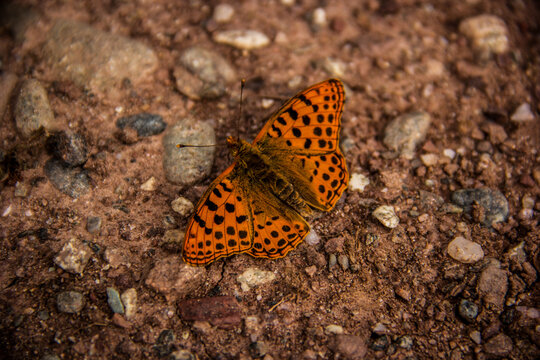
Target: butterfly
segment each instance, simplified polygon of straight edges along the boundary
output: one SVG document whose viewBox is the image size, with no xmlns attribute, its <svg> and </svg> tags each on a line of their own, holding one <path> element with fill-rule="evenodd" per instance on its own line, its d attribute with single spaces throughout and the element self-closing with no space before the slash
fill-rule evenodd
<svg viewBox="0 0 540 360">
<path fill-rule="evenodd" d="M 312 213 L 312 209 L 331 211 L 348 185 L 349 177 L 345 160 L 338 146 L 341 118 L 345 97 L 344 87 L 340 80 L 330 79 L 305 89 L 290 99 L 273 114 L 251 144 L 243 140 L 229 136 L 226 141 L 235 162 L 212 182 L 198 203 L 186 230 L 182 256 L 185 262 L 198 266 L 204 266 L 220 258 L 242 253 L 261 258 L 279 258 L 296 248 L 309 233 L 310 227 L 304 218 Z"/>
</svg>

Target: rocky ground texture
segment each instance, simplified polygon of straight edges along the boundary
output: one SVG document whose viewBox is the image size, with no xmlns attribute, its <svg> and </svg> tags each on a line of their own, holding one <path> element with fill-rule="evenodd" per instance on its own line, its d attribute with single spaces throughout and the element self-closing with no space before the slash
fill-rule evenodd
<svg viewBox="0 0 540 360">
<path fill-rule="evenodd" d="M 331 359 L 535 359 L 540 357 L 539 256 L 540 134 L 539 118 L 540 76 L 539 6 L 533 1 L 314 0 L 226 1 L 28 1 L 3 2 L 0 15 L 0 353 L 7 359 Z M 252 140 L 273 111 L 295 92 L 332 76 L 345 83 L 347 99 L 342 121 L 341 145 L 351 176 L 350 186 L 334 210 L 308 219 L 313 231 L 299 247 L 283 259 L 268 260 L 239 255 L 217 261 L 204 269 L 182 263 L 181 250 L 186 224 L 206 186 L 231 163 L 225 147 L 177 149 L 176 144 L 223 144 L 229 134 Z M 241 118 L 239 112 L 241 77 L 247 79 Z"/>
</svg>

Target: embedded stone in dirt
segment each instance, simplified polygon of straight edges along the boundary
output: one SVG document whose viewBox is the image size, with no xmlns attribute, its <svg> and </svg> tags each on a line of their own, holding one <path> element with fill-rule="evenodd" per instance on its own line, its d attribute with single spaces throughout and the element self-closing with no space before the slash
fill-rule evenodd
<svg viewBox="0 0 540 360">
<path fill-rule="evenodd" d="M 484 253 L 481 245 L 474 242 L 468 240 L 462 237 L 457 237 L 449 243 L 447 249 L 448 255 L 454 259 L 463 263 L 472 263 L 476 262 L 480 260 L 484 257 Z"/>
<path fill-rule="evenodd" d="M 85 301 L 83 296 L 80 292 L 74 291 L 66 291 L 58 294 L 57 297 L 57 307 L 60 312 L 71 313 L 76 313 L 82 310 Z"/>
<path fill-rule="evenodd" d="M 214 160 L 215 146 L 194 148 L 194 147 L 177 148 L 177 144 L 198 145 L 214 145 L 216 142 L 214 128 L 207 123 L 203 122 L 198 122 L 193 119 L 184 119 L 179 121 L 176 125 L 169 129 L 163 138 L 163 166 L 167 180 L 178 185 L 190 185 L 209 175 Z"/>
<path fill-rule="evenodd" d="M 83 23 L 60 18 L 46 35 L 47 39 L 43 48 L 43 53 L 45 60 L 56 74 L 58 79 L 69 80 L 78 85 L 95 91 L 110 92 L 121 87 L 124 80 L 128 79 L 135 85 L 153 73 L 158 65 L 158 59 L 154 51 L 138 41 L 114 34 L 107 33 Z"/>
<path fill-rule="evenodd" d="M 508 206 L 508 201 L 500 191 L 487 188 L 481 188 L 477 189 L 464 189 L 453 192 L 451 197 L 453 202 L 457 205 L 463 208 L 464 212 L 471 213 L 474 204 L 478 204 L 484 211 L 484 218 L 482 224 L 486 226 L 491 226 L 492 224 L 505 221 L 508 216 L 509 211 Z"/>
<path fill-rule="evenodd" d="M 248 291 L 252 288 L 269 282 L 273 281 L 276 277 L 274 273 L 270 271 L 266 271 L 255 268 L 249 268 L 237 277 L 237 281 L 241 284 L 242 291 Z"/>
<path fill-rule="evenodd" d="M 500 18 L 496 16 L 488 14 L 484 14 L 473 17 L 470 17 L 462 21 L 459 26 L 459 31 L 467 37 L 471 43 L 473 50 L 479 55 L 482 60 L 487 60 L 494 54 L 500 54 L 506 52 L 508 49 L 508 32 L 505 22 Z"/>
<path fill-rule="evenodd" d="M 363 359 L 366 354 L 368 349 L 364 339 L 359 336 L 341 334 L 336 336 L 333 343 L 331 347 L 333 351 L 341 355 L 346 359 L 353 360 Z"/>
<path fill-rule="evenodd" d="M 385 129 L 384 143 L 391 150 L 399 152 L 403 158 L 410 159 L 414 158 L 415 149 L 418 144 L 423 141 L 431 122 L 431 118 L 429 114 L 425 112 L 418 111 L 401 115 L 389 123 Z"/>
<path fill-rule="evenodd" d="M 213 40 L 218 43 L 229 45 L 241 49 L 246 50 L 250 50 L 259 48 L 267 46 L 270 42 L 270 39 L 264 34 L 258 31 L 252 30 L 225 30 L 227 31 L 216 32 L 213 37 Z"/>
<path fill-rule="evenodd" d="M 122 130 L 126 128 L 130 128 L 136 131 L 139 137 L 147 137 L 158 134 L 162 133 L 165 129 L 167 125 L 163 120 L 162 116 L 157 114 L 143 113 L 139 113 L 141 114 L 136 114 L 119 118 L 116 123 L 117 128 Z"/>
<path fill-rule="evenodd" d="M 189 299 L 178 302 L 178 310 L 181 318 L 190 321 L 209 321 L 212 325 L 227 329 L 233 328 L 240 324 L 241 320 L 241 313 L 239 304 L 233 296 L 217 296 L 215 297 L 211 297 L 195 299 Z"/>
<path fill-rule="evenodd" d="M 59 125 L 50 106 L 48 98 L 47 92 L 38 80 L 34 79 L 27 79 L 21 84 L 19 92 L 16 99 L 14 113 L 15 120 L 17 128 L 23 137 L 29 137 L 41 127 L 47 130 L 59 130 Z"/>
<path fill-rule="evenodd" d="M 378 219 L 380 223 L 389 228 L 393 228 L 397 227 L 399 223 L 399 219 L 395 213 L 393 207 L 388 205 L 383 205 L 376 208 L 372 213 L 374 217 Z"/>
<path fill-rule="evenodd" d="M 47 147 L 51 154 L 68 165 L 73 167 L 82 165 L 87 161 L 88 157 L 87 143 L 84 137 L 80 134 L 69 131 L 61 131 L 51 135 L 47 140 Z"/>
<path fill-rule="evenodd" d="M 146 285 L 161 293 L 170 301 L 179 298 L 185 297 L 200 286 L 204 280 L 206 273 L 205 267 L 194 267 L 182 262 L 178 256 L 171 256 L 158 261 L 150 272 L 145 282 Z"/>
<path fill-rule="evenodd" d="M 508 279 L 505 270 L 500 268 L 500 263 L 495 260 L 490 263 L 481 273 L 478 282 L 478 292 L 485 302 L 488 307 L 492 306 L 498 309 L 502 309 L 508 287 Z"/>
<path fill-rule="evenodd" d="M 90 178 L 86 170 L 79 168 L 73 168 L 66 165 L 61 160 L 55 159 L 51 159 L 45 163 L 44 169 L 47 177 L 55 187 L 63 193 L 73 198 L 77 198 L 85 194 L 89 191 L 90 183 Z"/>
<path fill-rule="evenodd" d="M 64 270 L 71 273 L 75 273 L 82 274 L 83 270 L 91 256 L 91 249 L 85 244 L 76 238 L 72 238 L 64 245 L 62 249 L 57 255 L 54 260 L 55 263 Z"/>
<path fill-rule="evenodd" d="M 122 293 L 121 296 L 121 300 L 124 306 L 125 310 L 125 315 L 128 320 L 133 318 L 137 310 L 137 292 L 135 288 L 130 288 Z"/>
<path fill-rule="evenodd" d="M 501 357 L 506 355 L 510 353 L 513 348 L 513 344 L 512 339 L 503 333 L 500 333 L 492 338 L 484 344 L 484 351 L 488 354 Z"/>
</svg>

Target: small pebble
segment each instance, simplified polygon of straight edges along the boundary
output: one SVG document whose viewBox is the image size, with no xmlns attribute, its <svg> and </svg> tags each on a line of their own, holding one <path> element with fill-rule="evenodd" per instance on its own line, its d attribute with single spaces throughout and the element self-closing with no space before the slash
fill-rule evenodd
<svg viewBox="0 0 540 360">
<path fill-rule="evenodd" d="M 366 186 L 370 184 L 370 182 L 369 178 L 359 173 L 353 173 L 351 176 L 349 183 L 349 189 L 355 191 L 363 192 L 364 191 Z"/>
<path fill-rule="evenodd" d="M 59 311 L 67 313 L 76 313 L 83 309 L 84 303 L 84 299 L 83 295 L 79 292 L 75 291 L 66 291 L 58 294 L 57 297 L 57 306 Z"/>
<path fill-rule="evenodd" d="M 518 123 L 525 122 L 534 121 L 535 117 L 528 103 L 522 103 L 515 111 L 511 116 L 510 119 L 513 121 Z"/>
<path fill-rule="evenodd" d="M 171 206 L 173 210 L 174 211 L 184 217 L 185 217 L 192 213 L 194 209 L 194 206 L 192 202 L 187 199 L 183 197 L 179 197 L 177 198 L 171 202 Z"/>
<path fill-rule="evenodd" d="M 122 293 L 121 296 L 121 300 L 124 306 L 125 310 L 125 315 L 128 320 L 132 319 L 136 313 L 137 309 L 137 294 L 136 289 L 132 288 L 130 288 Z"/>
<path fill-rule="evenodd" d="M 448 244 L 447 251 L 449 256 L 456 260 L 460 262 L 469 264 L 476 262 L 484 258 L 484 252 L 480 244 L 470 241 L 462 237 L 456 237 Z"/>
<path fill-rule="evenodd" d="M 99 233 L 101 229 L 102 221 L 100 217 L 93 216 L 89 216 L 87 219 L 87 224 L 86 228 L 89 233 L 93 234 L 97 234 Z"/>
<path fill-rule="evenodd" d="M 15 101 L 14 115 L 16 126 L 21 135 L 26 138 L 30 137 L 41 127 L 47 130 L 51 131 L 59 129 L 59 123 L 55 118 L 49 102 L 47 92 L 38 80 L 33 79 L 23 80 Z"/>
<path fill-rule="evenodd" d="M 251 288 L 259 286 L 274 280 L 276 276 L 273 272 L 261 270 L 257 268 L 249 268 L 237 277 L 237 280 L 240 284 L 243 291 L 249 291 Z"/>
<path fill-rule="evenodd" d="M 353 335 L 340 334 L 335 336 L 333 343 L 330 343 L 330 348 L 335 352 L 343 356 L 338 358 L 351 359 L 363 359 L 365 356 L 368 350 L 366 342 L 362 337 Z"/>
<path fill-rule="evenodd" d="M 311 230 L 306 237 L 304 241 L 311 246 L 314 246 L 320 243 L 320 237 L 317 232 L 313 229 L 311 229 Z"/>
<path fill-rule="evenodd" d="M 405 335 L 398 338 L 397 343 L 398 346 L 407 350 L 409 350 L 412 348 L 413 344 L 413 339 L 412 337 L 408 335 Z"/>
<path fill-rule="evenodd" d="M 458 314 L 459 314 L 461 318 L 467 322 L 471 322 L 475 320 L 478 315 L 478 306 L 473 302 L 463 299 L 459 302 L 458 309 Z"/>
<path fill-rule="evenodd" d="M 312 277 L 316 274 L 317 270 L 317 269 L 316 265 L 312 265 L 304 269 L 304 270 L 308 276 Z"/>
<path fill-rule="evenodd" d="M 339 255 L 337 260 L 341 267 L 343 271 L 344 271 L 348 270 L 349 266 L 349 259 L 346 254 L 343 254 Z"/>
<path fill-rule="evenodd" d="M 48 137 L 46 146 L 49 152 L 56 158 L 61 160 L 66 164 L 72 167 L 83 165 L 88 160 L 88 146 L 84 137 L 80 134 L 69 131 L 59 131 Z"/>
<path fill-rule="evenodd" d="M 494 54 L 500 54 L 506 52 L 508 49 L 508 33 L 506 25 L 503 20 L 496 16 L 487 14 L 477 16 L 468 18 L 462 21 L 459 26 L 459 31 L 467 37 L 471 43 L 472 47 L 482 60 L 487 60 Z"/>
<path fill-rule="evenodd" d="M 180 58 L 180 65 L 175 68 L 173 74 L 175 78 L 177 87 L 180 92 L 193 100 L 208 99 L 214 99 L 223 96 L 226 92 L 226 88 L 229 83 L 235 82 L 238 78 L 236 72 L 230 63 L 219 53 L 198 46 L 194 46 L 184 50 Z"/>
<path fill-rule="evenodd" d="M 312 25 L 315 30 L 317 30 L 327 26 L 328 24 L 326 13 L 325 9 L 319 7 L 314 10 L 311 16 Z"/>
<path fill-rule="evenodd" d="M 169 360 L 196 360 L 197 358 L 192 353 L 187 350 L 186 350 L 180 349 L 182 350 L 177 350 L 170 353 L 169 358 Z"/>
<path fill-rule="evenodd" d="M 37 315 L 39 319 L 45 321 L 49 319 L 50 318 L 49 313 L 45 310 L 41 310 L 39 311 L 38 311 Z"/>
<path fill-rule="evenodd" d="M 424 154 L 420 156 L 420 158 L 423 164 L 427 167 L 431 167 L 437 164 L 439 159 L 438 155 L 430 153 L 428 154 Z"/>
<path fill-rule="evenodd" d="M 476 344 L 480 345 L 482 341 L 481 334 L 478 330 L 473 330 L 469 335 L 472 341 L 473 340 Z"/>
<path fill-rule="evenodd" d="M 372 332 L 375 334 L 379 335 L 388 334 L 389 332 L 388 328 L 383 324 L 379 322 L 373 327 Z"/>
<path fill-rule="evenodd" d="M 79 168 L 73 168 L 66 165 L 63 161 L 56 159 L 50 159 L 45 163 L 44 170 L 47 177 L 55 187 L 63 193 L 73 198 L 77 198 L 88 193 L 90 186 L 90 178 L 86 170 Z"/>
<path fill-rule="evenodd" d="M 410 160 L 414 158 L 415 149 L 418 144 L 423 141 L 431 122 L 431 118 L 429 114 L 421 111 L 404 114 L 398 117 L 390 122 L 385 128 L 384 143 L 391 150 L 399 152 L 402 157 Z"/>
<path fill-rule="evenodd" d="M 332 254 L 329 255 L 329 259 L 328 264 L 329 269 L 332 269 L 337 263 L 337 259 L 336 255 L 332 253 Z"/>
<path fill-rule="evenodd" d="M 15 197 L 19 197 L 23 198 L 27 196 L 29 192 L 29 189 L 27 184 L 19 182 L 16 182 L 15 186 L 14 195 Z"/>
<path fill-rule="evenodd" d="M 145 182 L 140 186 L 140 189 L 146 191 L 155 191 L 157 188 L 157 179 L 153 176 L 152 176 Z"/>
<path fill-rule="evenodd" d="M 478 293 L 488 308 L 502 309 L 503 308 L 506 295 L 508 288 L 508 277 L 506 271 L 500 268 L 500 263 L 495 260 L 490 263 L 482 272 L 479 277 L 477 284 L 477 289 Z"/>
<path fill-rule="evenodd" d="M 234 8 L 231 5 L 227 4 L 218 4 L 214 9 L 213 16 L 213 20 L 218 23 L 226 23 L 230 21 L 233 17 L 235 12 Z"/>
<path fill-rule="evenodd" d="M 258 31 L 252 30 L 226 30 L 228 31 L 216 32 L 213 38 L 215 42 L 224 44 L 232 46 L 240 49 L 247 50 L 251 50 L 261 48 L 266 46 L 270 43 L 270 39 L 264 34 Z"/>
<path fill-rule="evenodd" d="M 328 335 L 336 335 L 343 334 L 344 332 L 343 326 L 332 324 L 325 327 L 325 333 Z"/>
<path fill-rule="evenodd" d="M 451 159 L 454 159 L 456 155 L 456 152 L 452 149 L 447 148 L 443 150 L 443 155 Z"/>
<path fill-rule="evenodd" d="M 162 331 L 158 337 L 155 345 L 151 348 L 156 352 L 157 356 L 161 358 L 167 356 L 172 353 L 174 342 L 176 341 L 176 337 L 173 330 L 166 329 Z"/>
<path fill-rule="evenodd" d="M 123 314 L 124 314 L 124 307 L 120 298 L 120 295 L 117 290 L 109 286 L 106 290 L 108 299 L 107 300 L 108 303 L 111 309 L 114 313 Z"/>
<path fill-rule="evenodd" d="M 345 76 L 346 74 L 346 70 L 347 66 L 346 65 L 343 61 L 336 59 L 332 57 L 326 57 L 322 62 L 322 67 L 330 76 L 335 77 L 341 78 Z"/>
<path fill-rule="evenodd" d="M 394 228 L 398 226 L 399 222 L 399 217 L 395 214 L 393 206 L 383 205 L 378 207 L 374 210 L 372 214 L 376 218 L 385 226 L 389 228 Z"/>
<path fill-rule="evenodd" d="M 83 270 L 87 263 L 90 258 L 92 252 L 90 248 L 79 240 L 75 238 L 71 238 L 63 247 L 62 250 L 58 253 L 54 259 L 54 261 L 59 267 L 68 272 L 76 274 L 82 274 Z"/>
<path fill-rule="evenodd" d="M 144 113 L 139 113 L 141 114 L 136 114 L 119 118 L 116 123 L 117 128 L 121 130 L 128 128 L 132 129 L 136 131 L 139 137 L 147 137 L 155 135 L 162 133 L 165 129 L 167 125 L 163 120 L 162 116 L 156 114 Z"/>
</svg>

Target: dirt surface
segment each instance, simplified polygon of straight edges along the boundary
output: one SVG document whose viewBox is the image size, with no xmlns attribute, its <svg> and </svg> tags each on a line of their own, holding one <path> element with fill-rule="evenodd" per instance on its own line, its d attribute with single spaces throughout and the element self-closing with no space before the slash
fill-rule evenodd
<svg viewBox="0 0 540 360">
<path fill-rule="evenodd" d="M 540 357 L 539 258 L 540 130 L 538 112 L 540 85 L 539 7 L 532 1 L 414 1 L 410 0 L 326 1 L 229 1 L 235 14 L 224 22 L 213 14 L 219 1 L 97 1 L 20 1 L 5 14 L 0 40 L 2 77 L 0 143 L 3 153 L 0 207 L 0 357 L 8 359 L 134 359 L 143 358 L 208 359 L 339 359 L 374 358 L 417 359 L 534 359 Z M 363 192 L 349 188 L 334 210 L 308 220 L 321 241 L 305 242 L 283 259 L 267 260 L 240 255 L 216 261 L 204 270 L 189 270 L 181 261 L 181 242 L 165 236 L 183 232 L 190 216 L 174 212 L 170 203 L 181 195 L 195 204 L 211 181 L 231 163 L 225 147 L 217 147 L 211 172 L 192 185 L 181 186 L 168 181 L 162 166 L 163 134 L 141 137 L 129 133 L 119 136 L 116 121 L 122 116 L 144 113 L 160 114 L 169 128 L 186 116 L 211 123 L 220 144 L 239 127 L 240 137 L 251 141 L 280 103 L 301 89 L 330 77 L 339 77 L 347 87 L 341 141 L 350 173 L 364 175 L 370 182 Z M 44 40 L 57 19 L 73 19 L 103 31 L 136 40 L 155 52 L 158 64 L 144 80 L 88 85 L 61 77 L 45 59 Z M 46 90 L 57 126 L 83 136 L 88 157 L 72 171 L 89 175 L 89 190 L 74 199 L 50 182 L 45 163 L 52 157 L 64 159 L 56 151 L 45 133 L 26 140 L 15 125 L 17 95 L 22 79 L 38 79 Z M 195 45 L 213 51 L 231 64 L 237 76 L 217 98 L 197 100 L 181 94 L 176 80 L 181 53 Z M 422 109 L 432 120 L 423 139 L 410 156 L 401 156 L 384 142 L 386 128 L 396 117 Z M 484 35 L 493 43 L 508 38 L 508 49 L 483 48 L 460 26 L 464 20 L 488 13 L 502 20 L 506 35 Z M 480 188 L 498 191 L 508 203 L 509 212 L 491 224 L 489 207 L 478 200 L 461 209 L 452 200 L 458 190 Z M 258 49 L 246 50 L 213 41 L 215 33 L 231 29 L 253 29 L 267 35 L 271 43 Z M 484 256 L 469 263 L 449 257 L 448 243 L 460 236 L 480 245 Z M 114 314 L 109 287 L 122 294 L 135 288 L 137 301 L 130 314 Z M 385 227 L 372 214 L 379 205 L 391 205 L 400 220 L 396 228 Z M 249 269 L 257 269 L 268 282 L 246 288 L 237 279 Z M 66 244 L 73 238 L 83 270 L 64 265 Z M 58 295 L 70 290 L 82 294 L 82 303 L 66 309 Z M 237 123 L 240 78 L 247 78 L 242 116 Z M 528 120 L 518 120 L 514 112 L 523 103 L 529 104 Z M 96 216 L 103 222 L 96 233 L 86 229 Z M 153 176 L 156 186 L 140 189 Z"/>
</svg>

